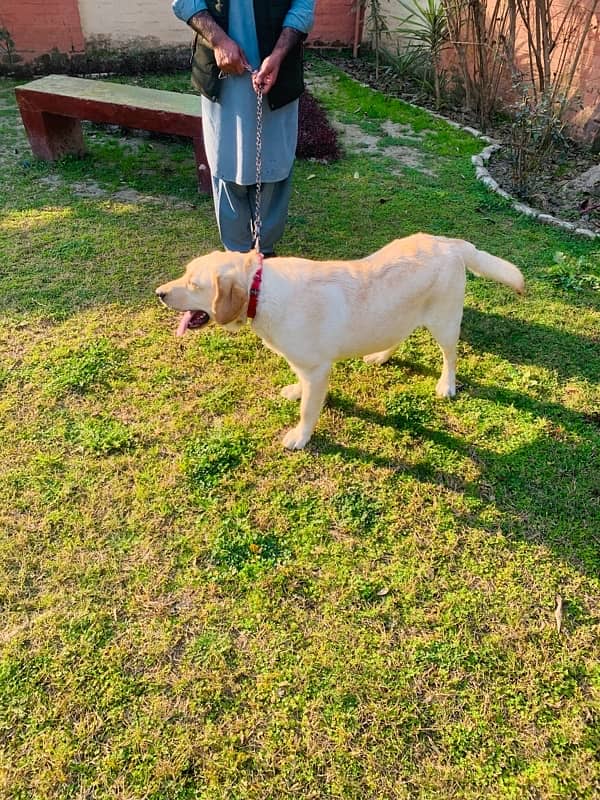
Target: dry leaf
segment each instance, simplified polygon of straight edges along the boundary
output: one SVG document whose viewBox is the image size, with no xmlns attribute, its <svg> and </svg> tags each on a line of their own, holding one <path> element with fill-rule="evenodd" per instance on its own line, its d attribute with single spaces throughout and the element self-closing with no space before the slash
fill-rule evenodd
<svg viewBox="0 0 600 800">
<path fill-rule="evenodd" d="M 561 632 L 563 619 L 563 599 L 560 595 L 556 595 L 555 599 L 556 603 L 554 613 L 556 621 L 557 631 L 560 635 Z"/>
</svg>

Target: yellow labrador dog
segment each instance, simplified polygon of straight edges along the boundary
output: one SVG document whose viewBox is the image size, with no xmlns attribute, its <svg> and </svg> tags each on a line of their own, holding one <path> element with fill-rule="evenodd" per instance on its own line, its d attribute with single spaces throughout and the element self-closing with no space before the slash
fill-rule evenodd
<svg viewBox="0 0 600 800">
<path fill-rule="evenodd" d="M 303 448 L 310 439 L 324 403 L 330 370 L 334 361 L 362 355 L 368 364 L 383 365 L 402 341 L 418 326 L 427 327 L 438 343 L 443 355 L 443 369 L 435 390 L 439 396 L 450 397 L 455 395 L 456 354 L 463 311 L 466 270 L 499 282 L 521 293 L 524 287 L 523 275 L 513 264 L 477 249 L 466 241 L 419 233 L 394 241 L 366 258 L 350 261 L 315 261 L 292 257 L 266 259 L 261 270 L 257 253 L 216 252 L 191 260 L 183 277 L 158 287 L 157 295 L 170 308 L 184 312 L 178 334 L 213 321 L 235 332 L 248 321 L 266 346 L 285 358 L 300 381 L 281 390 L 284 398 L 301 401 L 299 424 L 284 435 L 283 445 L 290 450 Z"/>
</svg>

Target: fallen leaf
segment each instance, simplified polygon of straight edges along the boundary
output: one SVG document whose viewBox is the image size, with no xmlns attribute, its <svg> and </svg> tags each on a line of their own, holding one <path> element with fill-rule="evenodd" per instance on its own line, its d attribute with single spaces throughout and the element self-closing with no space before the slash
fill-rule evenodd
<svg viewBox="0 0 600 800">
<path fill-rule="evenodd" d="M 561 632 L 563 619 L 563 600 L 560 595 L 556 595 L 555 599 L 556 603 L 554 613 L 557 627 L 557 631 L 560 635 Z"/>
</svg>

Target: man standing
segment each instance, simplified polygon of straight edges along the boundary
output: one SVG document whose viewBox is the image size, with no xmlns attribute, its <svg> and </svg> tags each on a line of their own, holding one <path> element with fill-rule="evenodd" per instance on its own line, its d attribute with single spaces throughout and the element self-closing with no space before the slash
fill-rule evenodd
<svg viewBox="0 0 600 800">
<path fill-rule="evenodd" d="M 271 255 L 285 228 L 298 130 L 298 99 L 303 89 L 302 43 L 313 24 L 315 0 L 173 0 L 173 12 L 196 32 L 192 72 L 193 85 L 202 93 L 202 117 L 205 146 L 212 177 L 214 203 L 221 239 L 226 249 L 245 252 L 255 246 L 252 228 L 255 201 L 256 159 L 257 88 L 264 92 L 262 141 L 261 248 L 266 257 Z"/>
</svg>

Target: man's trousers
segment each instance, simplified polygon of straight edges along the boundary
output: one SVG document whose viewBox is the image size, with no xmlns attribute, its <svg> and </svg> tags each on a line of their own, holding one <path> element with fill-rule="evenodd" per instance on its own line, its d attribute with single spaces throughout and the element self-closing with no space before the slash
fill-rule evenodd
<svg viewBox="0 0 600 800">
<path fill-rule="evenodd" d="M 213 196 L 217 221 L 222 242 L 227 250 L 246 252 L 255 247 L 253 223 L 255 213 L 256 185 L 244 186 L 213 177 Z M 273 254 L 276 244 L 282 236 L 287 222 L 289 200 L 291 195 L 292 172 L 285 180 L 273 183 L 263 183 L 261 189 L 261 200 L 260 213 L 261 217 L 260 248 L 265 255 Z"/>
</svg>

